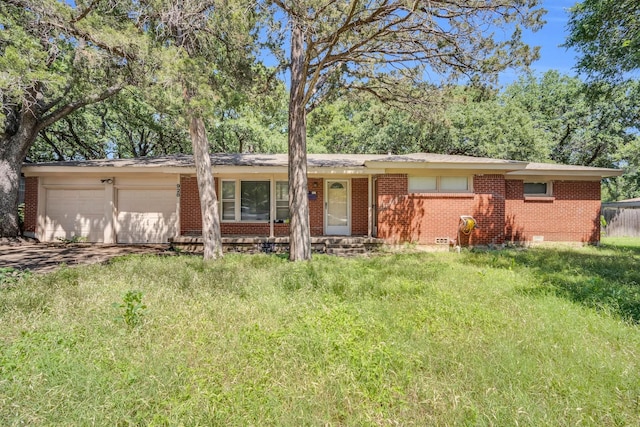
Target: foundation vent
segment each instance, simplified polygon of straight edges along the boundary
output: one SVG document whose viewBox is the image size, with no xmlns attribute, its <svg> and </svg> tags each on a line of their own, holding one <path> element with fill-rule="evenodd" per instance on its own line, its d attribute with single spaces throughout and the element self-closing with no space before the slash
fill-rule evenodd
<svg viewBox="0 0 640 427">
<path fill-rule="evenodd" d="M 447 237 L 438 237 L 435 239 L 435 243 L 441 245 L 449 245 L 450 241 L 451 240 Z"/>
</svg>

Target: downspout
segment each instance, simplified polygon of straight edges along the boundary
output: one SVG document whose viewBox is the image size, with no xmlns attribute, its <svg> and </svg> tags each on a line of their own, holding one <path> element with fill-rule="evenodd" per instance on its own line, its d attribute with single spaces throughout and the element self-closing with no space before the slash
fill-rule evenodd
<svg viewBox="0 0 640 427">
<path fill-rule="evenodd" d="M 377 221 L 377 194 L 375 190 L 377 187 L 377 181 L 378 177 L 376 175 L 373 179 L 371 188 L 372 196 L 372 201 L 370 205 L 372 221 L 371 224 L 372 232 L 372 236 L 378 238 Z"/>
</svg>

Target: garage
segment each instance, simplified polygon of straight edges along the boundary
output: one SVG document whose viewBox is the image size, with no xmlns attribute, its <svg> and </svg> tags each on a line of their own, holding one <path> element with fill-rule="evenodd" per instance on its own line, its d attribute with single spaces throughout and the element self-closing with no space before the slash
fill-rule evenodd
<svg viewBox="0 0 640 427">
<path fill-rule="evenodd" d="M 104 242 L 104 230 L 106 222 L 104 212 L 104 203 L 105 193 L 103 188 L 98 189 L 46 189 L 44 241 L 69 240 L 79 239 L 89 242 Z"/>
<path fill-rule="evenodd" d="M 116 238 L 118 243 L 126 243 L 130 244 L 141 243 L 166 243 L 169 237 L 177 236 L 177 227 L 178 221 L 176 195 L 175 189 L 117 189 L 117 207 Z"/>
</svg>

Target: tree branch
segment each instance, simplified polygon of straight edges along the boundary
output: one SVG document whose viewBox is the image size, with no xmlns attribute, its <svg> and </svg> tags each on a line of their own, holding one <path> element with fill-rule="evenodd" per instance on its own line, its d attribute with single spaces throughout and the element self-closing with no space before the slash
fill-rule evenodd
<svg viewBox="0 0 640 427">
<path fill-rule="evenodd" d="M 125 87 L 128 83 L 122 82 L 109 87 L 100 93 L 90 95 L 83 99 L 63 105 L 54 111 L 40 119 L 36 127 L 36 133 L 65 117 L 77 110 L 88 105 L 102 101 L 116 94 Z"/>
</svg>

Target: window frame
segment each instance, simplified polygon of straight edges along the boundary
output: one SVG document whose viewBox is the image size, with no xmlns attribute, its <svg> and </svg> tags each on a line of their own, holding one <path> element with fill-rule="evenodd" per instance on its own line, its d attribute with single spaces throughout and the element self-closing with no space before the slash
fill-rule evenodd
<svg viewBox="0 0 640 427">
<path fill-rule="evenodd" d="M 221 179 L 220 182 L 220 205 L 219 214 L 221 222 L 236 222 L 238 217 L 237 207 L 238 207 L 237 201 L 238 199 L 238 181 L 234 179 Z M 233 199 L 227 198 L 224 197 L 224 192 L 223 190 L 225 182 L 229 182 L 234 184 L 234 195 Z M 233 203 L 234 207 L 233 211 L 234 215 L 233 219 L 224 219 L 224 212 L 225 214 L 224 207 L 225 203 Z"/>
<path fill-rule="evenodd" d="M 529 180 L 525 180 L 527 181 L 523 181 L 523 195 L 526 197 L 553 197 L 553 181 Z M 546 184 L 546 193 L 527 193 L 525 187 L 526 189 L 526 184 Z"/>
<path fill-rule="evenodd" d="M 281 210 L 285 202 L 288 210 L 288 181 L 283 179 L 255 178 L 247 177 L 249 178 L 220 178 L 219 183 L 220 196 L 219 203 L 219 217 L 221 222 L 228 223 L 268 223 L 272 221 L 277 223 L 286 222 L 290 217 L 290 213 L 284 218 L 278 218 L 278 203 L 280 203 Z M 269 184 L 269 219 L 243 220 L 241 207 L 242 205 L 242 182 L 261 182 Z M 222 197 L 224 196 L 222 189 L 225 182 L 230 182 L 234 183 L 234 199 Z M 234 203 L 234 219 L 224 219 L 224 203 Z M 278 199 L 277 187 L 279 182 L 287 185 L 287 199 Z"/>
<path fill-rule="evenodd" d="M 290 216 L 289 206 L 288 185 L 288 181 L 282 180 L 274 180 L 274 190 L 275 194 L 274 201 L 275 215 L 274 222 L 285 222 L 289 220 L 291 215 Z M 278 198 L 278 184 L 284 184 L 287 190 L 285 199 Z M 280 209 L 284 209 L 282 203 L 286 203 L 287 217 L 283 218 L 278 217 L 278 210 L 279 208 L 278 203 L 280 203 Z"/>
<path fill-rule="evenodd" d="M 428 175 L 416 175 L 412 176 L 408 176 L 408 194 L 449 194 L 453 193 L 462 194 L 471 194 L 474 192 L 473 185 L 473 175 L 442 175 L 438 176 Z M 442 190 L 442 186 L 441 181 L 442 178 L 466 178 L 467 182 L 467 189 L 463 190 Z M 421 190 L 411 186 L 411 178 L 435 178 L 436 182 L 436 188 L 432 190 L 430 189 Z"/>
</svg>

